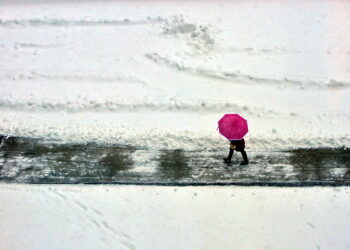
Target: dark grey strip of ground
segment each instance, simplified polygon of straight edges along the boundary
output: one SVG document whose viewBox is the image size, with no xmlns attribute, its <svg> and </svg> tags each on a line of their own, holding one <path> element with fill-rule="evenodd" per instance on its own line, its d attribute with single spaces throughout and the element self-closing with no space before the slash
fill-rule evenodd
<svg viewBox="0 0 350 250">
<path fill-rule="evenodd" d="M 195 151 L 167 150 L 159 151 L 96 145 L 71 145 L 36 141 L 14 138 L 6 138 L 0 148 L 0 181 L 12 183 L 59 184 L 115 184 L 184 186 L 189 185 L 237 185 L 246 186 L 250 185 L 269 186 L 337 186 L 350 185 L 350 149 L 345 147 L 339 148 L 324 148 L 302 149 L 280 152 L 261 152 L 247 151 L 250 161 L 249 165 L 240 166 L 241 155 L 235 153 L 232 164 L 225 164 L 222 159 L 228 153 L 220 151 Z"/>
</svg>

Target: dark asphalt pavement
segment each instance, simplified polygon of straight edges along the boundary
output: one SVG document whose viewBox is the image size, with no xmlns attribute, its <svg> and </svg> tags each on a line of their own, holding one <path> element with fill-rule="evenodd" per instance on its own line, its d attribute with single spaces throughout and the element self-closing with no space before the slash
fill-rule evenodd
<svg viewBox="0 0 350 250">
<path fill-rule="evenodd" d="M 112 146 L 90 145 L 72 145 L 53 143 L 34 142 L 22 140 L 7 140 L 0 148 L 0 181 L 15 183 L 64 183 L 68 184 L 83 183 L 92 183 L 96 184 L 109 183 L 170 185 L 196 185 L 217 184 L 224 185 L 228 184 L 251 185 L 320 185 L 350 185 L 350 148 L 331 149 L 327 148 L 300 149 L 284 152 L 256 152 L 247 150 L 250 161 L 249 165 L 243 166 L 238 165 L 242 160 L 240 154 L 235 152 L 232 164 L 225 164 L 222 159 L 228 152 L 210 151 L 211 152 L 172 150 L 166 151 L 144 150 Z"/>
</svg>

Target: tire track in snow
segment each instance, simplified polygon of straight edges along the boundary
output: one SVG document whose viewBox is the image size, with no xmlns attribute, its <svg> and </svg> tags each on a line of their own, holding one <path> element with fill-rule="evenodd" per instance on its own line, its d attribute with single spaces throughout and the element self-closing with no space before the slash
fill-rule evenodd
<svg viewBox="0 0 350 250">
<path fill-rule="evenodd" d="M 43 26 L 56 27 L 73 27 L 96 26 L 121 26 L 142 25 L 146 25 L 154 23 L 160 23 L 164 22 L 164 19 L 160 17 L 152 18 L 154 17 L 147 17 L 146 19 L 136 20 L 131 20 L 127 18 L 118 20 L 119 19 L 110 19 L 90 20 L 82 19 L 78 20 L 58 18 L 46 19 L 35 18 L 27 19 L 18 19 L 0 20 L 0 27 L 10 27 L 15 26 L 24 27 L 28 27 L 32 26 L 37 27 Z"/>
<path fill-rule="evenodd" d="M 85 204 L 80 201 L 76 200 L 72 200 L 63 194 L 54 189 L 52 189 L 52 193 L 60 198 L 60 199 L 64 200 L 66 205 L 72 208 L 77 208 L 84 213 L 80 213 L 86 218 L 87 218 L 90 223 L 99 230 L 103 230 L 108 233 L 119 239 L 120 239 L 120 241 L 126 248 L 130 250 L 134 250 L 136 249 L 134 245 L 130 242 L 131 240 L 130 236 L 123 232 L 119 232 L 111 225 L 107 222 L 101 212 L 93 208 L 91 208 Z M 107 242 L 102 239 L 105 244 L 109 243 Z M 107 249 L 110 245 L 106 245 Z"/>
<path fill-rule="evenodd" d="M 250 75 L 234 72 L 230 72 L 218 71 L 209 69 L 192 67 L 160 55 L 156 53 L 146 53 L 145 56 L 146 58 L 155 63 L 160 65 L 164 65 L 179 72 L 181 72 L 202 77 L 221 80 L 230 82 L 235 83 L 244 83 L 249 82 L 260 85 L 263 84 L 279 86 L 286 86 L 294 88 L 345 88 L 350 87 L 350 82 L 342 82 L 332 79 L 327 82 L 316 82 L 295 80 L 286 78 L 282 79 L 272 79 L 268 78 L 256 77 Z"/>
</svg>

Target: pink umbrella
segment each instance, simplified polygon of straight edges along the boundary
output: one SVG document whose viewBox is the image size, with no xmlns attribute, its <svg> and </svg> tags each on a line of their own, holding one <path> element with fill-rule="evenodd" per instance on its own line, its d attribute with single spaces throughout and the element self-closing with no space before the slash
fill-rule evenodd
<svg viewBox="0 0 350 250">
<path fill-rule="evenodd" d="M 218 122 L 218 124 L 219 132 L 228 139 L 231 140 L 239 140 L 243 138 L 248 132 L 248 126 L 247 122 L 244 118 L 237 114 L 225 114 Z"/>
</svg>

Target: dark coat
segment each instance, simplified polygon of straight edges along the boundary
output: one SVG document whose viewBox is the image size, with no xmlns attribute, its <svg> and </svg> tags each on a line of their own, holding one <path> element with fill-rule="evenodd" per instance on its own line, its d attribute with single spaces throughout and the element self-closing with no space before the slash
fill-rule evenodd
<svg viewBox="0 0 350 250">
<path fill-rule="evenodd" d="M 244 139 L 240 139 L 242 140 L 231 140 L 230 143 L 231 141 L 230 145 L 233 145 L 237 147 L 233 150 L 240 151 L 241 151 L 245 149 L 245 143 Z"/>
</svg>

